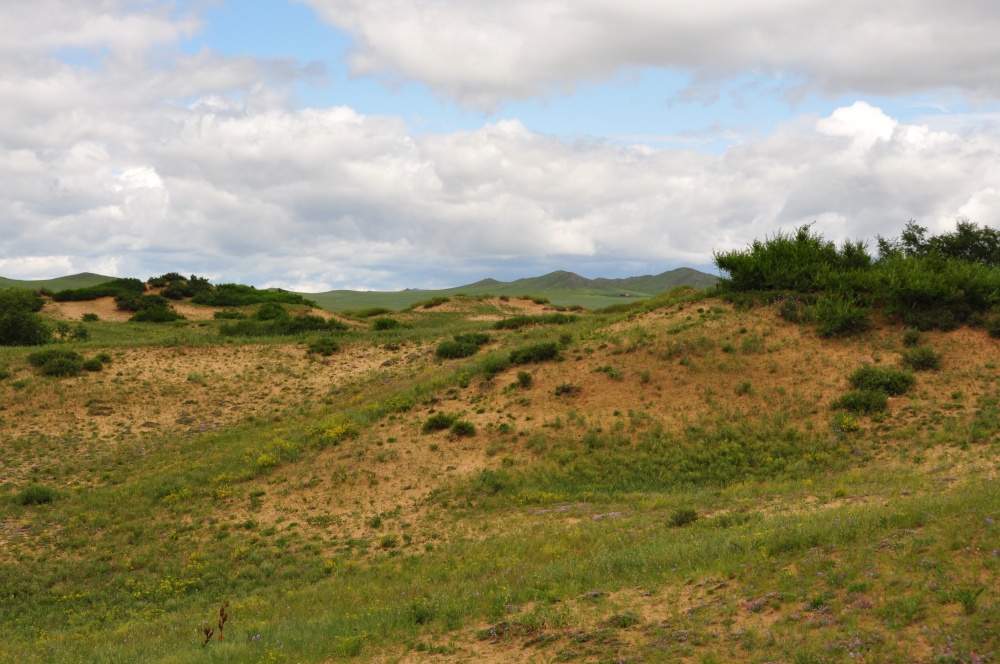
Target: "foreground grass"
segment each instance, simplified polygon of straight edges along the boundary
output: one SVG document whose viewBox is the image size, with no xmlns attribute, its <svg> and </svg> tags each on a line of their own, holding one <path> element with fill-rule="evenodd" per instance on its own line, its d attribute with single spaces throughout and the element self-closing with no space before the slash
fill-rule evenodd
<svg viewBox="0 0 1000 664">
<path fill-rule="evenodd" d="M 587 317 L 568 326 L 538 326 L 510 333 L 468 361 L 433 364 L 419 374 L 369 377 L 271 417 L 252 418 L 222 429 L 195 429 L 109 441 L 72 435 L 28 435 L 4 439 L 0 574 L 0 659 L 32 662 L 326 661 L 331 658 L 590 661 L 699 659 L 706 661 L 984 661 L 997 649 L 1000 496 L 995 483 L 999 422 L 994 370 L 972 364 L 923 377 L 893 411 L 859 422 L 828 410 L 841 387 L 816 375 L 856 347 L 783 336 L 711 302 L 663 302 L 673 312 L 657 326 L 641 318 L 645 309 Z M 431 492 L 385 505 L 392 465 L 428 448 L 436 455 L 478 454 L 480 461 L 465 473 L 426 471 Z M 352 343 L 391 344 L 411 334 L 428 341 L 486 326 L 444 313 L 392 332 L 352 331 Z M 491 378 L 512 347 L 559 340 L 562 361 L 527 367 L 530 379 L 513 381 L 517 366 Z M 420 425 L 437 410 L 479 419 L 474 439 L 423 436 Z M 52 502 L 23 504 L 21 491 L 31 482 L 53 489 Z M 229 603 L 223 641 L 202 642 L 224 601 Z M 863 340 L 863 352 L 895 353 L 891 335 Z M 678 420 L 663 406 L 665 387 L 685 410 Z M 572 380 L 582 396 L 553 394 L 553 387 Z M 792 352 L 804 366 L 785 372 L 780 365 Z M 964 351 L 941 340 L 947 363 Z M 605 393 L 613 393 L 614 412 L 599 412 Z"/>
</svg>

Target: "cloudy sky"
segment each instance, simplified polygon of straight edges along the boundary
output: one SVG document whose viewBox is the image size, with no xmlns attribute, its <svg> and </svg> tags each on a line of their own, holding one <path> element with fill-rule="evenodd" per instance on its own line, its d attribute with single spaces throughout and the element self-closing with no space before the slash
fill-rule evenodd
<svg viewBox="0 0 1000 664">
<path fill-rule="evenodd" d="M 86 271 L 140 278 L 173 270 L 228 281 L 310 290 L 434 288 L 492 277 L 507 280 L 565 268 L 593 278 L 655 273 L 685 265 L 710 270 L 713 254 L 807 222 L 834 240 L 896 234 L 909 218 L 940 232 L 962 218 L 1000 227 L 1000 4 L 993 0 L 702 0 L 698 2 L 619 0 L 3 0 L 0 9 L 0 275 L 29 280 Z"/>
</svg>

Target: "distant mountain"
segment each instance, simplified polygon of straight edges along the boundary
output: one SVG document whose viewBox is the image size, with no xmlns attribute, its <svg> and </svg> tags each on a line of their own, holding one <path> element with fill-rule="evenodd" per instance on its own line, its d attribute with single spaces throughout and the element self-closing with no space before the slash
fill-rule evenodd
<svg viewBox="0 0 1000 664">
<path fill-rule="evenodd" d="M 87 272 L 79 273 L 79 274 L 44 280 L 17 280 L 0 277 L 0 288 L 9 288 L 14 287 L 28 289 L 48 289 L 56 291 L 74 288 L 84 288 L 111 281 L 116 278 Z"/>
<path fill-rule="evenodd" d="M 598 308 L 619 302 L 616 298 L 627 297 L 641 299 L 681 286 L 703 288 L 714 286 L 719 277 L 689 268 L 679 268 L 659 274 L 615 279 L 601 278 L 589 279 L 568 271 L 556 271 L 542 276 L 503 282 L 489 278 L 462 286 L 436 290 L 409 289 L 397 292 L 357 291 L 338 290 L 321 293 L 302 293 L 326 309 L 336 311 L 377 306 L 399 309 L 434 296 L 494 294 L 514 296 L 529 295 L 545 297 L 555 304 L 563 305 L 578 304 L 590 308 Z"/>
</svg>

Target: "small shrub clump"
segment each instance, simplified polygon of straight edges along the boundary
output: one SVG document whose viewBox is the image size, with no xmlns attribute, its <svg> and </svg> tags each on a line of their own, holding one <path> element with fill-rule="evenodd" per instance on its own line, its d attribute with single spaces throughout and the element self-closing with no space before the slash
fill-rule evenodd
<svg viewBox="0 0 1000 664">
<path fill-rule="evenodd" d="M 532 374 L 527 371 L 521 370 L 517 374 L 517 379 L 518 385 L 522 388 L 527 389 L 531 387 L 533 380 Z"/>
<path fill-rule="evenodd" d="M 670 518 L 669 523 L 671 527 L 681 527 L 688 525 L 697 521 L 698 517 L 697 511 L 691 508 L 679 508 L 674 511 Z"/>
<path fill-rule="evenodd" d="M 426 421 L 422 427 L 421 432 L 425 434 L 448 429 L 457 422 L 457 416 L 447 414 L 442 412 L 438 412 L 433 415 Z"/>
<path fill-rule="evenodd" d="M 551 342 L 543 342 L 512 350 L 510 354 L 510 363 L 515 365 L 546 361 L 555 359 L 559 356 L 557 343 Z"/>
<path fill-rule="evenodd" d="M 97 313 L 84 313 L 82 316 L 82 322 L 98 322 L 100 319 Z"/>
<path fill-rule="evenodd" d="M 50 488 L 43 485 L 33 484 L 26 487 L 16 495 L 16 501 L 23 506 L 39 505 L 52 502 L 55 498 L 55 491 Z"/>
<path fill-rule="evenodd" d="M 451 425 L 450 430 L 451 434 L 456 437 L 470 437 L 475 436 L 476 431 L 473 423 L 465 420 L 457 420 Z"/>
<path fill-rule="evenodd" d="M 307 354 L 319 354 L 323 356 L 329 356 L 340 349 L 338 342 L 334 339 L 330 337 L 323 337 L 309 344 L 307 351 Z"/>
<path fill-rule="evenodd" d="M 836 401 L 835 406 L 854 413 L 865 414 L 871 414 L 884 411 L 887 405 L 888 398 L 885 392 L 880 390 L 868 389 L 857 389 L 843 395 Z"/>
<path fill-rule="evenodd" d="M 932 348 L 925 346 L 916 346 L 903 353 L 902 357 L 904 364 L 916 371 L 935 370 L 940 369 L 941 359 L 941 354 L 936 352 Z"/>
<path fill-rule="evenodd" d="M 374 331 L 386 331 L 398 328 L 401 324 L 395 319 L 387 317 L 380 317 L 374 319 L 372 322 Z"/>
<path fill-rule="evenodd" d="M 581 390 L 579 386 L 569 383 L 562 383 L 555 386 L 555 396 L 573 396 L 579 394 Z"/>
<path fill-rule="evenodd" d="M 103 370 L 104 366 L 103 362 L 99 359 L 95 357 L 84 361 L 81 366 L 83 370 L 90 372 L 98 372 Z"/>
<path fill-rule="evenodd" d="M 917 345 L 921 339 L 921 334 L 919 330 L 915 328 L 906 328 L 903 333 L 902 342 L 904 346 L 909 348 Z"/>
<path fill-rule="evenodd" d="M 848 378 L 852 386 L 859 390 L 869 390 L 880 391 L 890 396 L 897 396 L 905 393 L 915 385 L 915 379 L 912 373 L 903 370 L 867 365 L 854 371 Z"/>
<path fill-rule="evenodd" d="M 490 337 L 482 333 L 468 333 L 464 334 L 455 335 L 453 341 L 445 341 L 439 344 L 435 352 L 438 357 L 444 359 L 457 359 L 471 356 L 478 352 L 479 348 L 490 341 Z"/>
<path fill-rule="evenodd" d="M 222 309 L 224 310 L 217 311 L 213 313 L 213 318 L 217 320 L 241 320 L 249 318 L 245 313 L 234 309 Z"/>
</svg>

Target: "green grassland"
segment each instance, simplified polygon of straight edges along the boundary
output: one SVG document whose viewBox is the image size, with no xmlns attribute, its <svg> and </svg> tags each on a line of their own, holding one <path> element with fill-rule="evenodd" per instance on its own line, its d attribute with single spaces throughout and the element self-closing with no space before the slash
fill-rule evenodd
<svg viewBox="0 0 1000 664">
<path fill-rule="evenodd" d="M 989 305 L 968 324 L 918 330 L 873 297 L 861 313 L 848 311 L 851 330 L 828 335 L 831 312 L 803 281 L 795 296 L 753 289 L 675 290 L 604 311 L 518 317 L 469 293 L 442 308 L 346 319 L 344 331 L 268 337 L 223 336 L 224 319 L 144 323 L 88 322 L 89 338 L 51 345 L 113 358 L 102 371 L 73 378 L 44 377 L 28 362 L 32 347 L 0 350 L 0 660 L 31 662 L 501 662 L 993 662 L 999 649 L 1000 593 L 1000 367 Z M 146 428 L 140 419 L 183 409 Z"/>
</svg>

